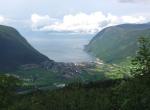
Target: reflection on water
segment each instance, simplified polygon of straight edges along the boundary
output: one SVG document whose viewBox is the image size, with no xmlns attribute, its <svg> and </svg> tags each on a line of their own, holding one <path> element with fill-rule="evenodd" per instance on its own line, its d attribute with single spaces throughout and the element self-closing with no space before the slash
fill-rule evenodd
<svg viewBox="0 0 150 110">
<path fill-rule="evenodd" d="M 49 58 L 59 62 L 88 62 L 93 60 L 93 58 L 85 52 L 83 51 L 84 47 L 84 45 L 88 44 L 88 43 L 92 38 L 95 35 L 75 34 L 57 33 L 50 33 L 48 34 L 33 34 L 30 36 L 26 37 L 29 42 L 38 50 L 42 53 L 49 57 Z"/>
</svg>

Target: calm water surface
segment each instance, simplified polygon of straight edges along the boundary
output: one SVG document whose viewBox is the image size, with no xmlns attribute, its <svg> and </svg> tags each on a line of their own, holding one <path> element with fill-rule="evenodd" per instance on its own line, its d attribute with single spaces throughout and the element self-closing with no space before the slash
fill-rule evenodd
<svg viewBox="0 0 150 110">
<path fill-rule="evenodd" d="M 47 33 L 43 34 L 33 34 L 27 37 L 26 36 L 27 40 L 31 43 L 31 45 L 42 53 L 49 57 L 49 58 L 54 60 L 58 62 L 72 62 L 76 63 L 83 62 L 88 62 L 94 60 L 94 58 L 93 58 L 83 50 L 85 45 L 91 40 L 94 35 L 82 34 L 78 34 L 54 33 Z"/>
</svg>

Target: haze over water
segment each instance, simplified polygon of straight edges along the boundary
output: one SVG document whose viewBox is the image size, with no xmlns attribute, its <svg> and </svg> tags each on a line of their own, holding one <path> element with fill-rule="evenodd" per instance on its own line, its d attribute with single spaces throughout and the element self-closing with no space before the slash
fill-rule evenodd
<svg viewBox="0 0 150 110">
<path fill-rule="evenodd" d="M 26 39 L 30 42 L 32 46 L 51 59 L 54 60 L 58 62 L 72 62 L 76 63 L 85 62 L 89 62 L 94 60 L 95 59 L 84 51 L 84 46 L 87 45 L 94 35 L 86 34 L 79 34 L 61 33 L 45 33 L 43 34 L 31 34 L 26 37 Z"/>
</svg>

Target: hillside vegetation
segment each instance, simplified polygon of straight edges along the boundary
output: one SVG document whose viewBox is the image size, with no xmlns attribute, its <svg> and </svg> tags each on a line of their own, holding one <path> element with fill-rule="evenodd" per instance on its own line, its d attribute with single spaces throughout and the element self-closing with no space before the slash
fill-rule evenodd
<svg viewBox="0 0 150 110">
<path fill-rule="evenodd" d="M 139 48 L 137 52 L 136 56 L 132 61 L 132 68 L 130 68 L 130 71 L 133 77 L 113 80 L 109 80 L 93 82 L 87 84 L 83 84 L 79 82 L 70 84 L 65 87 L 65 88 L 53 90 L 54 91 L 43 91 L 35 89 L 35 91 L 30 92 L 26 94 L 21 94 L 15 91 L 19 87 L 21 87 L 21 84 L 19 80 L 10 76 L 1 76 L 0 79 L 0 91 L 1 89 L 0 96 L 0 106 L 2 110 L 149 110 L 150 108 L 150 93 L 149 95 L 150 89 L 150 41 L 142 37 L 139 41 Z M 11 89 L 11 94 L 10 92 Z"/>
<path fill-rule="evenodd" d="M 39 64 L 44 61 L 49 60 L 48 58 L 40 53 L 36 50 L 22 37 L 18 31 L 11 27 L 7 27 L 7 26 L 0 25 L 0 71 L 11 71 L 17 68 L 22 65 L 27 64 Z"/>
<path fill-rule="evenodd" d="M 98 80 L 106 78 L 103 74 L 105 72 L 96 72 L 91 74 L 90 72 L 90 68 L 85 67 L 81 68 L 76 66 L 75 64 L 71 63 L 56 62 L 48 59 L 48 58 L 40 53 L 31 46 L 21 35 L 17 30 L 11 27 L 0 25 L 0 74 L 4 73 L 8 75 L 16 76 L 23 80 L 26 85 L 31 86 L 45 86 L 49 88 L 56 88 L 56 85 L 63 84 L 67 84 L 76 80 L 80 80 L 84 82 L 93 81 Z"/>
<path fill-rule="evenodd" d="M 150 23 L 146 23 L 148 24 L 126 24 L 109 27 L 104 29 L 96 35 L 86 47 L 85 50 L 92 54 L 93 55 L 104 61 L 108 63 L 117 63 L 122 61 L 128 57 L 136 56 L 135 55 L 138 47 L 137 40 L 138 38 L 143 36 L 145 37 L 149 37 L 150 35 Z"/>
</svg>

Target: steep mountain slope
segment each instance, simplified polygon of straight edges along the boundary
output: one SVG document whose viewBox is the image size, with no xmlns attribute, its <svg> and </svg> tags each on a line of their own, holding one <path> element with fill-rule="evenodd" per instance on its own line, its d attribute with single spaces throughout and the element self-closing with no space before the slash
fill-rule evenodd
<svg viewBox="0 0 150 110">
<path fill-rule="evenodd" d="M 148 24 L 125 24 L 109 27 L 104 29 L 95 36 L 86 47 L 85 50 L 89 52 L 99 58 L 105 61 L 105 62 L 109 62 L 114 63 L 122 61 L 126 57 L 135 55 L 138 46 L 137 42 L 138 38 L 143 36 L 146 37 L 150 37 L 150 23 L 146 23 Z"/>
<path fill-rule="evenodd" d="M 0 25 L 0 71 L 7 70 L 7 71 L 12 70 L 16 68 L 21 65 L 28 64 L 40 64 L 42 62 L 50 60 L 45 56 L 40 53 L 36 50 L 22 37 L 18 31 L 11 27 L 7 27 L 7 26 Z"/>
</svg>

